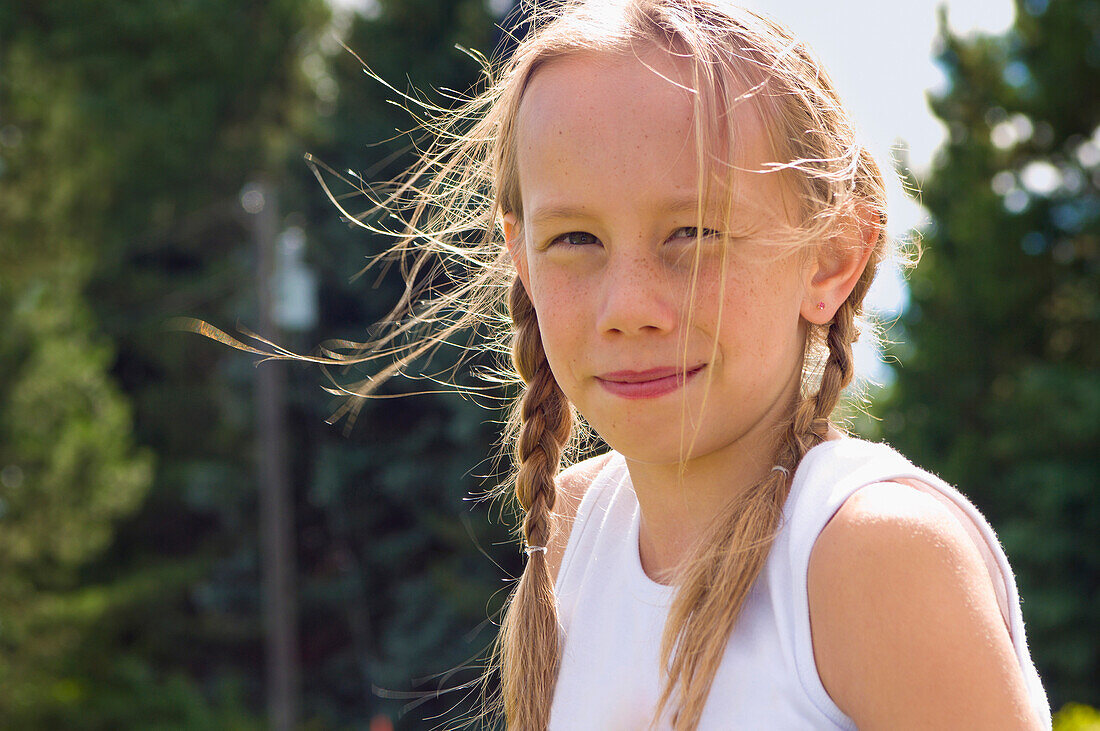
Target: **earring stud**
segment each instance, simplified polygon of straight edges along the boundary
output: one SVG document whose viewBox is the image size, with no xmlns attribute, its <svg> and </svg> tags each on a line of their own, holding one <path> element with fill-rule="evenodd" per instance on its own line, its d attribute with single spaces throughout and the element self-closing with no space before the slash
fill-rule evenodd
<svg viewBox="0 0 1100 731">
<path fill-rule="evenodd" d="M 824 310 L 825 308 L 825 304 L 823 301 L 819 301 L 816 306 L 818 310 Z"/>
</svg>

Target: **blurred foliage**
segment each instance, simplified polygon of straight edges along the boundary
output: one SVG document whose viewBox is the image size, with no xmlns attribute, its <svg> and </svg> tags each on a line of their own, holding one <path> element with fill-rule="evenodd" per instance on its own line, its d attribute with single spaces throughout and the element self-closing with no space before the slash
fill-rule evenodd
<svg viewBox="0 0 1100 731">
<path fill-rule="evenodd" d="M 109 590 L 85 586 L 79 571 L 100 556 L 111 540 L 114 521 L 133 512 L 149 487 L 154 463 L 150 450 L 135 448 L 129 405 L 108 374 L 112 348 L 93 336 L 86 308 L 75 295 L 74 273 L 59 266 L 21 273 L 26 279 L 15 278 L 13 269 L 0 272 L 0 312 L 6 322 L 0 348 L 0 617 L 0 718 L 29 720 L 51 705 L 65 705 L 80 698 L 79 682 L 68 677 L 67 661 L 115 604 Z M 7 216 L 0 214 L 0 229 Z"/>
<path fill-rule="evenodd" d="M 302 427 L 297 481 L 307 489 L 301 509 L 303 623 L 314 672 L 306 677 L 306 698 L 324 702 L 332 716 L 350 724 L 383 712 L 395 718 L 397 729 L 430 728 L 469 709 L 470 691 L 456 690 L 435 698 L 436 688 L 455 688 L 477 677 L 477 668 L 449 674 L 483 651 L 496 635 L 488 619 L 499 607 L 507 586 L 501 579 L 520 571 L 519 553 L 507 541 L 506 526 L 486 520 L 488 511 L 467 499 L 494 484 L 479 477 L 490 474 L 501 414 L 445 393 L 368 401 L 347 439 L 322 423 L 341 402 L 317 398 L 315 371 L 306 378 L 293 421 Z M 455 47 L 489 50 L 497 43 L 492 21 L 482 0 L 382 0 L 370 17 L 354 16 L 345 32 L 345 43 L 374 73 L 394 87 L 444 107 L 453 103 L 442 89 L 467 90 L 478 81 L 479 66 Z M 393 243 L 342 222 L 311 176 L 300 180 L 312 263 L 321 276 L 321 336 L 364 340 L 368 327 L 388 313 L 405 287 L 396 272 L 381 278 L 375 273 L 350 281 L 370 257 Z M 394 104 L 395 92 L 365 75 L 362 64 L 349 52 L 333 54 L 328 71 L 339 94 L 324 121 L 327 137 L 310 151 L 336 171 L 351 170 L 370 183 L 391 179 L 413 163 L 418 136 L 397 133 L 415 128 L 414 111 Z M 356 188 L 327 174 L 324 179 L 350 213 L 358 215 L 370 206 Z M 387 394 L 442 390 L 432 382 L 395 380 L 384 388 Z M 452 356 L 441 352 L 431 363 L 431 373 L 446 369 Z M 335 374 L 343 384 L 364 377 L 361 370 Z"/>
<path fill-rule="evenodd" d="M 1014 28 L 1003 37 L 956 37 L 943 25 L 938 58 L 948 77 L 948 88 L 930 101 L 951 134 L 926 179 L 914 182 L 934 222 L 924 235 L 925 255 L 910 281 L 912 303 L 893 335 L 902 365 L 889 402 L 881 405 L 885 437 L 916 461 L 932 467 L 971 496 L 997 529 L 1017 575 L 1032 652 L 1055 708 L 1070 700 L 1100 703 L 1100 543 L 1092 537 L 1100 520 L 1100 452 L 1100 342 L 1097 338 L 1100 303 L 1100 99 L 1090 91 L 1100 87 L 1100 1 L 1021 0 Z"/>
<path fill-rule="evenodd" d="M 107 4 L 60 0 L 50 3 L 0 3 L 0 315 L 5 322 L 0 351 L 0 622 L 0 724 L 7 728 L 176 728 L 246 727 L 255 716 L 256 652 L 242 653 L 225 638 L 242 634 L 239 621 L 229 624 L 194 608 L 192 595 L 239 538 L 219 531 L 227 513 L 187 505 L 187 493 L 216 474 L 222 489 L 246 483 L 248 432 L 243 419 L 219 414 L 221 393 L 248 388 L 245 378 L 234 388 L 216 371 L 213 355 L 190 354 L 160 330 L 163 317 L 195 302 L 214 302 L 238 312 L 237 290 L 247 278 L 247 260 L 230 255 L 244 237 L 236 193 L 255 170 L 280 172 L 302 121 L 312 116 L 311 91 L 299 70 L 300 47 L 320 31 L 329 15 L 321 0 L 259 3 L 126 1 Z M 255 645 L 254 629 L 242 633 Z"/>
<path fill-rule="evenodd" d="M 1053 731 L 1100 731 L 1100 712 L 1093 708 L 1082 704 L 1070 703 L 1063 707 L 1053 718 Z"/>
<path fill-rule="evenodd" d="M 394 93 L 364 75 L 361 64 L 332 39 L 335 33 L 394 86 L 466 89 L 477 80 L 479 68 L 454 45 L 484 49 L 495 43 L 492 21 L 480 0 L 399 0 L 377 3 L 369 17 L 332 13 L 320 0 L 83 3 L 65 1 L 33 6 L 0 4 L 0 228 L 0 305 L 8 320 L 0 364 L 3 442 L 2 546 L 26 552 L 26 577 L 2 554 L 0 726 L 26 728 L 248 728 L 262 725 L 263 684 L 251 363 L 247 356 L 163 330 L 167 317 L 190 314 L 223 326 L 256 320 L 251 222 L 238 201 L 243 186 L 261 177 L 278 188 L 283 225 L 306 229 L 310 263 L 321 279 L 321 317 L 316 333 L 263 333 L 294 348 L 333 336 L 361 339 L 398 297 L 399 281 L 349 280 L 370 255 L 386 245 L 343 223 L 300 158 L 307 150 L 338 169 L 355 168 L 380 181 L 411 163 L 410 114 L 387 103 Z M 410 700 L 418 706 L 397 723 L 400 729 L 433 726 L 461 693 L 436 693 L 474 675 L 433 677 L 462 665 L 492 640 L 493 595 L 501 588 L 501 571 L 478 548 L 497 553 L 506 531 L 468 513 L 494 440 L 497 414 L 445 395 L 372 402 L 349 437 L 323 422 L 336 406 L 318 390 L 319 373 L 301 368 L 290 372 L 291 479 L 295 488 L 304 723 L 311 728 L 363 727 L 379 712 L 398 717 Z M 40 487 L 34 460 L 52 460 L 49 487 Z M 353 209 L 365 199 L 344 188 L 344 203 Z M 423 383 L 394 384 L 389 392 L 420 390 Z M 508 550 L 504 572 L 517 570 L 518 556 Z"/>
</svg>

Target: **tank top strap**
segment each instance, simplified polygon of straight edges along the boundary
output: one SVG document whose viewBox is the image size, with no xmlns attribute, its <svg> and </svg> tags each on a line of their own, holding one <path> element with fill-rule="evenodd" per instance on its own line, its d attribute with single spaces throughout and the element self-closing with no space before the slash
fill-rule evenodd
<svg viewBox="0 0 1100 731">
<path fill-rule="evenodd" d="M 605 525 L 614 524 L 621 535 L 623 526 L 629 525 L 633 512 L 633 495 L 622 495 L 623 490 L 630 491 L 625 459 L 619 454 L 614 452 L 588 486 L 576 511 L 555 584 L 555 594 L 558 602 L 559 620 L 563 628 L 567 628 L 572 617 L 573 600 L 592 569 L 585 560 L 595 555 L 598 541 L 607 540 L 602 529 Z"/>
<path fill-rule="evenodd" d="M 1006 556 L 989 522 L 963 494 L 937 476 L 914 465 L 888 445 L 849 438 L 823 442 L 807 452 L 795 473 L 769 564 L 769 580 L 788 585 L 793 600 L 784 612 L 794 638 L 795 663 L 804 688 L 821 710 L 830 716 L 841 713 L 826 692 L 817 672 L 810 629 L 807 579 L 810 555 L 819 534 L 848 498 L 861 488 L 875 483 L 902 480 L 917 480 L 952 502 L 974 525 L 996 562 L 1007 598 L 1007 621 L 1014 648 L 1034 707 L 1049 726 L 1050 720 L 1049 704 L 1028 650 L 1017 586 Z"/>
</svg>

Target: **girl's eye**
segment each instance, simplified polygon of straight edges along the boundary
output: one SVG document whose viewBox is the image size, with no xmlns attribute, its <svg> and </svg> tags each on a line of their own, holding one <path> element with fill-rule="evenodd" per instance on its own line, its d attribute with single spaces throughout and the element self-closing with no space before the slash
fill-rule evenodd
<svg viewBox="0 0 1100 731">
<path fill-rule="evenodd" d="M 674 231 L 670 239 L 687 239 L 694 240 L 698 238 L 706 239 L 718 236 L 719 232 L 715 230 L 706 228 L 700 229 L 696 227 L 682 227 Z"/>
<path fill-rule="evenodd" d="M 595 245 L 600 243 L 599 239 L 594 235 L 587 232 L 579 231 L 573 231 L 561 235 L 552 240 L 551 244 L 561 244 L 567 246 L 586 246 Z"/>
</svg>

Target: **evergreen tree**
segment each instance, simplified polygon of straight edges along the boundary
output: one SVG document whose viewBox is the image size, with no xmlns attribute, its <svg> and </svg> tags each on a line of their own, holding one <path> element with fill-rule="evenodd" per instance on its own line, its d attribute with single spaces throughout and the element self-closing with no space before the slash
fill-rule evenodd
<svg viewBox="0 0 1100 731">
<path fill-rule="evenodd" d="M 321 0 L 167 3 L 137 0 L 103 4 L 60 2 L 0 5 L 0 138 L 3 142 L 0 208 L 0 308 L 6 324 L 0 355 L 0 466 L 4 471 L 0 625 L 0 726 L 21 728 L 246 727 L 250 686 L 244 680 L 258 676 L 259 627 L 248 503 L 251 495 L 247 364 L 236 365 L 221 352 L 184 349 L 183 339 L 164 332 L 164 319 L 192 307 L 240 314 L 250 294 L 250 243 L 237 198 L 243 184 L 258 172 L 278 177 L 292 151 L 292 130 L 304 128 L 313 112 L 310 88 L 300 69 L 301 59 L 328 16 Z"/>
<path fill-rule="evenodd" d="M 488 524 L 489 512 L 466 499 L 494 484 L 478 477 L 491 473 L 500 413 L 445 393 L 368 401 L 347 437 L 340 422 L 333 428 L 322 423 L 341 402 L 318 391 L 319 373 L 311 370 L 295 379 L 300 389 L 293 418 L 301 451 L 296 470 L 308 493 L 302 503 L 302 574 L 303 630 L 310 671 L 306 671 L 306 705 L 325 708 L 331 719 L 349 723 L 381 712 L 397 720 L 397 728 L 433 728 L 440 713 L 454 719 L 472 691 L 455 691 L 432 697 L 437 688 L 454 688 L 477 676 L 477 669 L 446 675 L 486 648 L 497 628 L 485 620 L 500 606 L 506 586 L 501 579 L 520 571 L 519 553 L 505 546 L 506 526 Z M 401 91 L 421 94 L 431 103 L 448 106 L 447 89 L 464 92 L 478 82 L 479 66 L 455 45 L 487 53 L 494 47 L 493 23 L 482 0 L 381 0 L 369 16 L 353 16 L 344 42 L 378 76 Z M 378 281 L 376 273 L 349 281 L 371 257 L 394 243 L 344 223 L 311 175 L 298 183 L 301 197 L 312 204 L 305 214 L 312 261 L 321 277 L 321 336 L 363 341 L 371 325 L 390 311 L 404 286 L 395 271 Z M 336 171 L 353 170 L 368 183 L 385 183 L 414 162 L 413 140 L 424 143 L 421 133 L 398 134 L 417 125 L 409 111 L 394 105 L 395 92 L 367 76 L 357 57 L 340 49 L 331 59 L 331 78 L 338 95 L 326 123 L 326 140 L 309 151 Z M 355 188 L 326 173 L 325 179 L 350 213 L 357 214 L 370 206 Z M 386 386 L 387 395 L 444 389 L 429 382 L 395 380 Z M 450 354 L 440 353 L 431 370 L 443 370 Z M 332 371 L 345 384 L 363 375 Z"/>
<path fill-rule="evenodd" d="M 924 235 L 925 256 L 911 279 L 911 305 L 901 320 L 898 380 L 884 412 L 886 437 L 917 461 L 933 467 L 971 496 L 997 529 L 1017 573 L 1033 653 L 1055 708 L 1069 700 L 1100 703 L 1100 601 L 1100 544 L 1093 538 L 1099 518 L 1100 432 L 1100 344 L 1095 336 L 1100 308 L 1100 98 L 1092 91 L 1100 87 L 1100 1 L 1086 0 L 1020 0 L 1015 27 L 1003 37 L 956 37 L 942 21 L 939 60 L 948 75 L 948 89 L 932 99 L 933 110 L 947 125 L 951 135 L 919 189 L 934 222 Z"/>
</svg>

